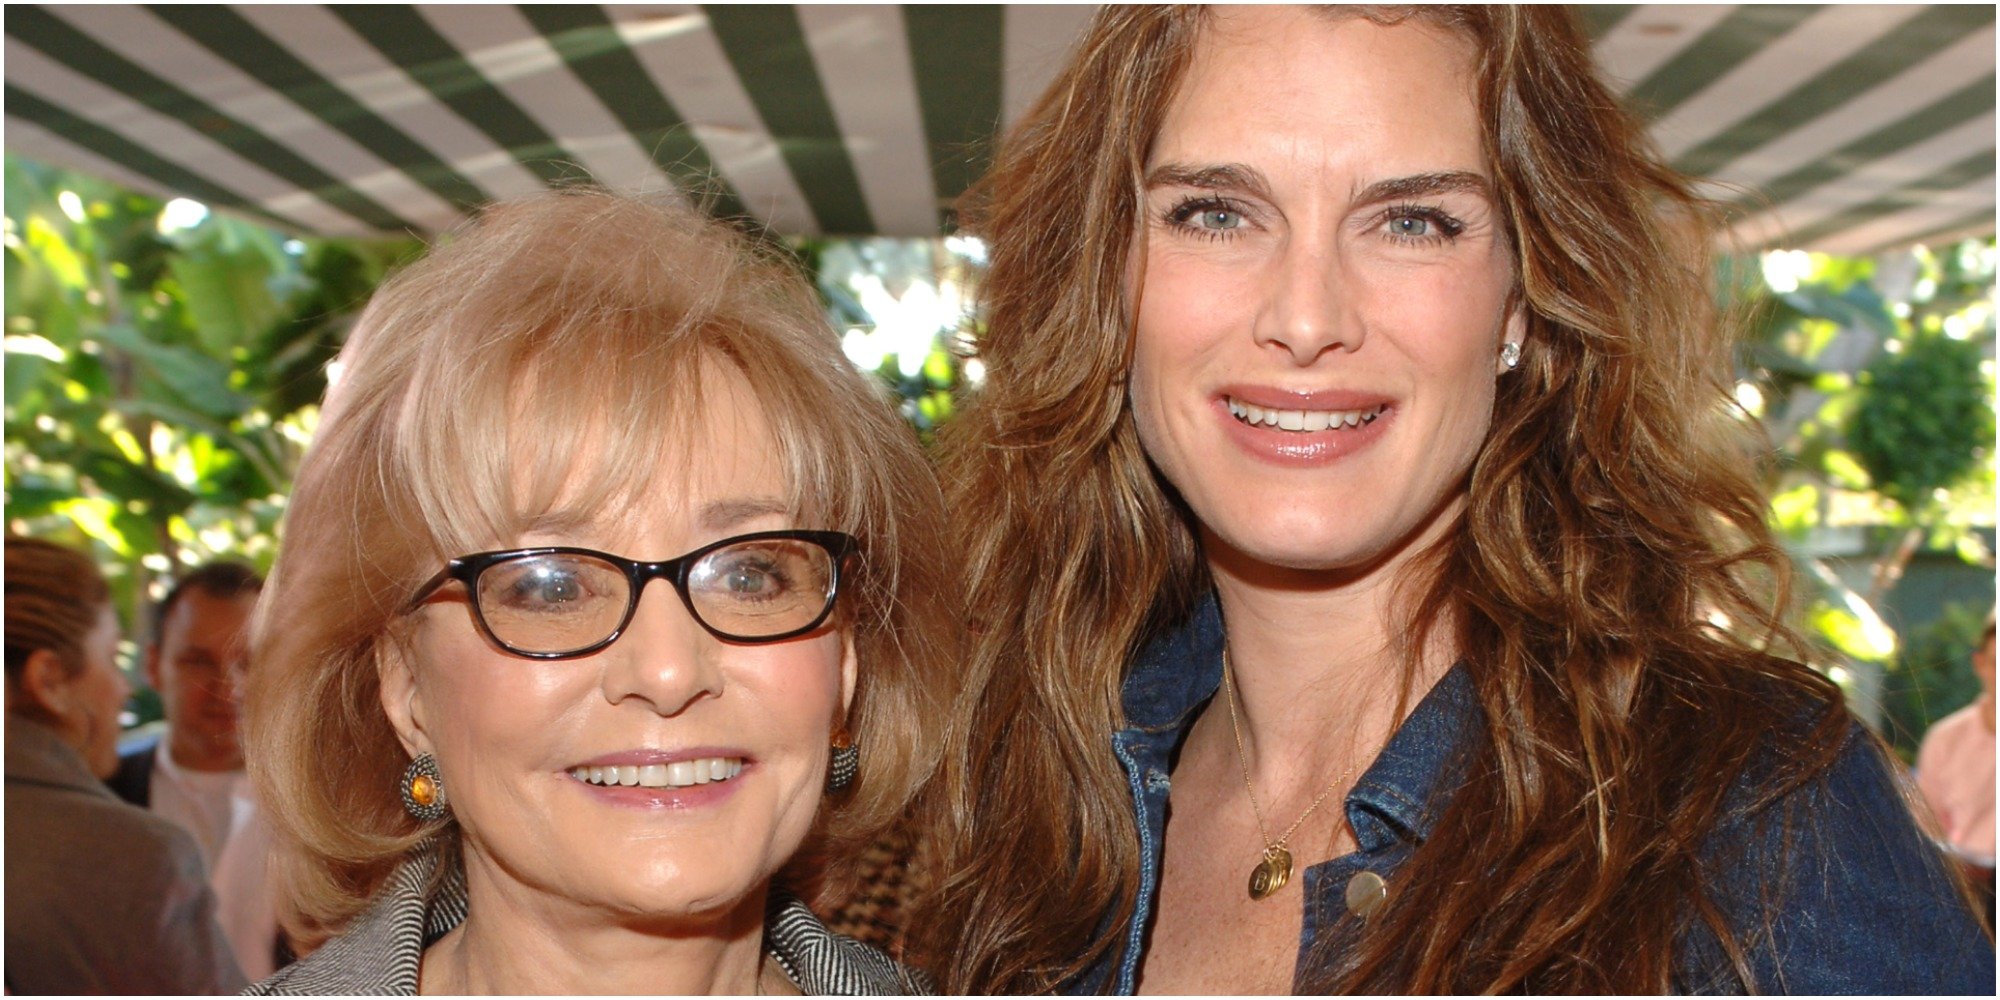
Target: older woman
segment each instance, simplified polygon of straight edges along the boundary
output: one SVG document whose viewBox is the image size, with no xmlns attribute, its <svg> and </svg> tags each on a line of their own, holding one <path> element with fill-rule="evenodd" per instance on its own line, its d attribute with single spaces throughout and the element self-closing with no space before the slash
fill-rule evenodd
<svg viewBox="0 0 2000 1000">
<path fill-rule="evenodd" d="M 956 428 L 953 513 L 965 528 L 979 628 L 938 814 L 939 889 L 916 927 L 950 989 L 1192 993 L 1355 992 L 1983 991 L 1993 983 L 1992 945 L 1911 819 L 1878 749 L 1820 674 L 1770 651 L 1796 648 L 1783 623 L 1785 554 L 1772 541 L 1727 391 L 1730 353 L 1711 316 L 1703 208 L 1595 77 L 1586 38 L 1561 8 L 1279 9 L 1106 7 L 1051 90 L 1010 136 L 984 188 L 982 231 L 990 240 L 984 397 Z"/>
<path fill-rule="evenodd" d="M 6 748 L 5 753 L 6 991 L 30 994 L 208 994 L 237 989 L 244 982 L 215 919 L 215 904 L 194 838 L 172 822 L 121 801 L 101 782 L 118 769 L 119 716 L 130 691 L 115 661 L 121 633 L 108 586 L 89 556 L 47 541 L 10 536 L 5 541 Z"/>
<path fill-rule="evenodd" d="M 251 767 L 280 840 L 293 936 L 337 939 L 258 986 L 265 993 L 903 993 L 918 985 L 882 953 L 829 933 L 799 899 L 901 813 L 934 756 L 931 718 L 949 660 L 937 647 L 941 586 L 926 548 L 938 526 L 939 496 L 910 433 L 840 353 L 808 286 L 784 265 L 756 258 L 743 239 L 683 208 L 584 190 L 490 208 L 483 220 L 383 287 L 301 473 L 255 639 L 247 712 Z"/>
</svg>

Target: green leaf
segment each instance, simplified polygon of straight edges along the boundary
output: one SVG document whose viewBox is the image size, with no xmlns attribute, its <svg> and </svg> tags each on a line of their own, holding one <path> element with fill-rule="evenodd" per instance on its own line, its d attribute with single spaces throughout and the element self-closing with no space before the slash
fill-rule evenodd
<svg viewBox="0 0 2000 1000">
<path fill-rule="evenodd" d="M 122 457 L 100 449 L 90 448 L 73 462 L 79 474 L 87 477 L 105 493 L 123 502 L 137 502 L 165 513 L 181 513 L 195 502 L 194 494 L 155 469 L 126 461 Z"/>
<path fill-rule="evenodd" d="M 1805 317 L 1827 321 L 1839 326 L 1856 327 L 1870 331 L 1885 340 L 1900 333 L 1900 323 L 1878 292 L 1865 283 L 1858 283 L 1838 292 L 1826 285 L 1804 286 L 1795 291 L 1782 294 L 1779 298 Z"/>
<path fill-rule="evenodd" d="M 1880 662 L 1895 654 L 1896 645 L 1894 633 L 1886 628 L 1871 610 L 1861 613 L 1855 607 L 1866 608 L 1866 604 L 1850 593 L 1846 603 L 1820 602 L 1808 616 L 1812 627 L 1839 651 L 1857 659 Z"/>
<path fill-rule="evenodd" d="M 37 390 L 42 379 L 53 364 L 44 358 L 29 354 L 8 352 L 5 359 L 4 374 L 5 404 L 10 411 L 31 401 L 31 397 L 39 396 Z"/>
<path fill-rule="evenodd" d="M 25 228 L 25 242 L 48 273 L 60 284 L 71 289 L 81 290 L 89 287 L 90 283 L 82 256 L 72 247 L 67 239 L 44 216 L 36 215 L 27 218 Z"/>
<path fill-rule="evenodd" d="M 135 554 L 134 547 L 114 521 L 120 511 L 118 505 L 102 498 L 74 497 L 53 505 L 55 512 L 67 518 L 88 536 L 109 546 L 122 557 L 132 558 Z"/>
<path fill-rule="evenodd" d="M 104 340 L 140 360 L 163 387 L 171 393 L 173 399 L 201 413 L 217 418 L 233 418 L 249 409 L 249 400 L 229 387 L 230 366 L 226 362 L 205 356 L 193 349 L 151 341 L 127 324 L 110 324 L 99 331 Z M 144 395 L 157 400 L 159 394 L 142 389 Z"/>
<path fill-rule="evenodd" d="M 176 254 L 169 257 L 169 269 L 179 286 L 201 348 L 211 357 L 228 357 L 233 350 L 248 343 L 277 319 L 280 309 L 270 290 L 269 280 L 273 274 L 268 257 L 252 248 L 243 246 L 230 253 Z"/>
<path fill-rule="evenodd" d="M 1803 539 L 1820 521 L 1819 512 L 1820 490 L 1812 483 L 1803 483 L 1773 496 L 1770 505 L 1773 524 L 1777 530 L 1788 537 Z"/>
<path fill-rule="evenodd" d="M 950 353 L 942 347 L 933 349 L 926 357 L 922 370 L 922 374 L 928 384 L 934 389 L 948 389 L 953 385 L 956 375 L 954 360 Z"/>
<path fill-rule="evenodd" d="M 205 489 L 216 485 L 208 480 L 211 476 L 232 471 L 243 463 L 256 472 L 257 480 L 251 484 L 253 492 L 231 497 L 213 497 L 228 502 L 236 502 L 283 488 L 290 478 L 281 472 L 281 461 L 274 450 L 261 443 L 255 435 L 242 433 L 225 422 L 172 404 L 145 400 L 115 402 L 110 408 L 131 421 L 155 420 L 186 432 L 196 432 L 190 444 L 200 443 L 196 461 Z"/>
<path fill-rule="evenodd" d="M 1848 489 L 1865 490 L 1871 486 L 1871 477 L 1850 452 L 1844 450 L 1830 449 L 1823 455 L 1822 464 L 1827 475 L 1837 484 Z"/>
</svg>

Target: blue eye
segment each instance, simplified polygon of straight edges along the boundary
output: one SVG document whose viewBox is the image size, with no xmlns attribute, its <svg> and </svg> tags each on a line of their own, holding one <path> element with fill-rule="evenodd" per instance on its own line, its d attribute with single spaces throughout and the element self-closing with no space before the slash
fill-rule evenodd
<svg viewBox="0 0 2000 1000">
<path fill-rule="evenodd" d="M 1378 218 L 1381 232 L 1393 241 L 1412 244 L 1430 244 L 1455 240 L 1465 229 L 1464 223 L 1434 206 L 1416 205 L 1403 205 L 1391 208 Z"/>
<path fill-rule="evenodd" d="M 1212 208 L 1200 212 L 1196 218 L 1199 225 L 1203 228 L 1215 230 L 1228 230 L 1238 228 L 1243 220 L 1239 213 L 1225 208 Z"/>
<path fill-rule="evenodd" d="M 1412 216 L 1398 216 L 1390 220 L 1388 224 L 1391 234 L 1406 238 L 1422 238 L 1430 235 L 1432 226 L 1428 220 Z"/>
<path fill-rule="evenodd" d="M 481 606 L 490 614 L 505 612 L 548 614 L 566 614 L 594 609 L 605 602 L 622 603 L 626 586 L 620 571 L 596 561 L 572 556 L 547 555 L 511 561 L 494 566 L 479 578 Z"/>
<path fill-rule="evenodd" d="M 583 593 L 581 583 L 574 574 L 544 569 L 522 578 L 515 583 L 510 595 L 519 603 L 550 606 L 568 603 L 579 599 Z"/>
<path fill-rule="evenodd" d="M 1211 197 L 1189 197 L 1179 202 L 1166 212 L 1163 221 L 1171 227 L 1191 235 L 1214 239 L 1231 238 L 1247 226 L 1246 214 L 1226 199 Z"/>
<path fill-rule="evenodd" d="M 788 582 L 779 568 L 767 562 L 752 562 L 744 559 L 730 566 L 721 578 L 722 587 L 733 596 L 748 599 L 768 599 L 787 589 Z"/>
</svg>

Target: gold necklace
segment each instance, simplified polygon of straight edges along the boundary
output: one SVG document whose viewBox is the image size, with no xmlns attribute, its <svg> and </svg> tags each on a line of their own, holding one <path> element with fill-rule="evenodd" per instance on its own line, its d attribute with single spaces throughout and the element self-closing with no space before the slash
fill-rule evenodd
<svg viewBox="0 0 2000 1000">
<path fill-rule="evenodd" d="M 1229 654 L 1226 645 L 1222 653 L 1225 690 L 1239 766 L 1261 837 L 1266 842 L 1262 857 L 1252 871 L 1248 884 L 1249 895 L 1254 900 L 1261 901 L 1276 893 L 1289 881 L 1293 860 L 1287 846 L 1289 840 L 1305 821 L 1353 771 L 1357 761 L 1333 780 L 1281 836 L 1274 840 L 1269 837 L 1251 781 L 1238 720 Z"/>
</svg>

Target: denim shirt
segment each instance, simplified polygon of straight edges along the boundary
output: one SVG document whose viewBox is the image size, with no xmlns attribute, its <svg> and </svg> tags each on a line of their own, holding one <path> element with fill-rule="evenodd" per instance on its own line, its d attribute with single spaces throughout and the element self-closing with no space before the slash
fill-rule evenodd
<svg viewBox="0 0 2000 1000">
<path fill-rule="evenodd" d="M 1823 782 L 1810 782 L 1789 794 L 1813 796 L 1805 811 L 1813 820 L 1785 832 L 1761 822 L 1721 825 L 1710 835 L 1707 855 L 1730 858 L 1708 890 L 1733 927 L 1746 933 L 1770 920 L 1769 936 L 1757 935 L 1748 956 L 1759 991 L 1794 993 L 1993 993 L 1995 970 L 1993 943 L 1951 884 L 1942 854 L 1919 832 L 1895 782 L 1857 725 Z M 1294 991 L 1308 981 L 1315 943 L 1347 920 L 1347 887 L 1374 887 L 1370 874 L 1394 891 L 1396 871 L 1428 834 L 1432 821 L 1458 786 L 1462 755 L 1482 745 L 1484 720 L 1468 671 L 1461 663 L 1446 673 L 1412 711 L 1343 801 L 1358 851 L 1308 867 L 1301 874 L 1304 915 L 1294 975 Z M 1223 633 L 1220 610 L 1212 593 L 1184 625 L 1151 643 L 1134 663 L 1121 692 L 1128 726 L 1112 735 L 1111 746 L 1126 772 L 1139 824 L 1141 868 L 1134 917 L 1122 947 L 1062 986 L 1070 994 L 1132 994 L 1154 916 L 1173 758 L 1199 711 L 1220 686 Z M 1676 943 L 1675 988 L 1694 993 L 1739 992 L 1744 988 L 1713 935 L 1698 923 Z M 1790 888 L 1767 913 L 1761 895 L 1778 884 Z M 1755 787 L 1753 774 L 1737 778 L 1732 798 Z M 1780 856 L 1788 870 L 1773 871 Z"/>
</svg>

